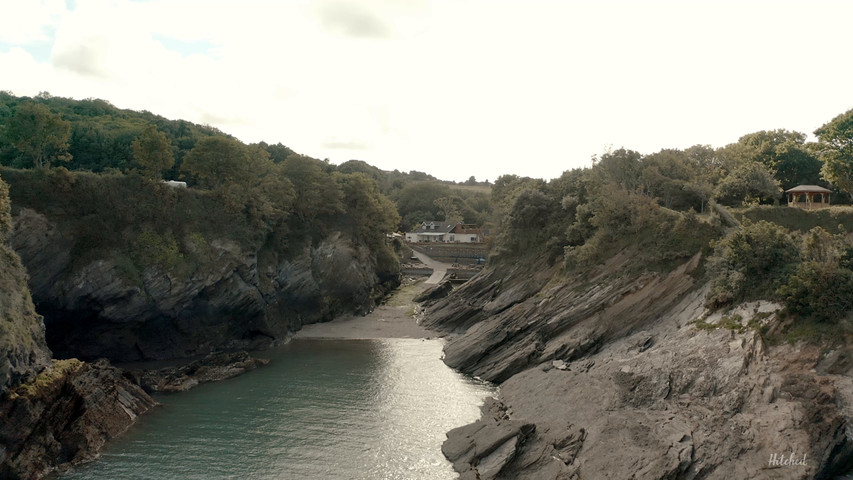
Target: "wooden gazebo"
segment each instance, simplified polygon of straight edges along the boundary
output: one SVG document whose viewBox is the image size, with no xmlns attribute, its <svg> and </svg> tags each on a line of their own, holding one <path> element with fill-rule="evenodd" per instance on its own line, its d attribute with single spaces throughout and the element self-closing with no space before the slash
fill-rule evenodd
<svg viewBox="0 0 853 480">
<path fill-rule="evenodd" d="M 831 190 L 815 185 L 800 185 L 785 191 L 787 198 L 789 207 L 795 207 L 810 210 L 815 209 L 828 208 L 830 205 L 830 200 Z"/>
</svg>

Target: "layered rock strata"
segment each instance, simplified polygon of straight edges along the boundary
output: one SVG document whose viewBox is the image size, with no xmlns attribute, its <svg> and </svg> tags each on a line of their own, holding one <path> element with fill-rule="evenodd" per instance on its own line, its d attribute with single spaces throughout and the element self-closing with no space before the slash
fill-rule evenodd
<svg viewBox="0 0 853 480">
<path fill-rule="evenodd" d="M 671 273 L 624 274 L 618 258 L 580 278 L 565 278 L 557 269 L 509 267 L 488 270 L 448 296 L 428 306 L 424 324 L 454 334 L 445 349 L 445 361 L 455 369 L 500 383 L 500 398 L 486 405 L 479 422 L 449 432 L 444 451 L 464 479 L 588 479 L 592 478 L 681 479 L 785 479 L 830 478 L 849 470 L 853 461 L 853 444 L 849 438 L 853 385 L 849 376 L 849 352 L 824 352 L 809 344 L 767 346 L 755 327 L 774 324 L 780 306 L 766 303 L 745 304 L 736 312 L 709 314 L 704 307 L 705 292 L 690 274 L 699 262 L 698 256 Z"/>
</svg>

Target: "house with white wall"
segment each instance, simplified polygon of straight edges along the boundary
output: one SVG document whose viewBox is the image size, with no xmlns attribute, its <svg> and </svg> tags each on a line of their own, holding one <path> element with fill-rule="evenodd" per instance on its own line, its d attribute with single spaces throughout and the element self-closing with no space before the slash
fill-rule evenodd
<svg viewBox="0 0 853 480">
<path fill-rule="evenodd" d="M 432 221 L 424 221 L 415 231 L 405 233 L 406 242 L 417 243 L 428 243 L 432 242 L 447 243 L 479 243 L 483 242 L 483 231 L 475 225 L 469 224 Z"/>
</svg>

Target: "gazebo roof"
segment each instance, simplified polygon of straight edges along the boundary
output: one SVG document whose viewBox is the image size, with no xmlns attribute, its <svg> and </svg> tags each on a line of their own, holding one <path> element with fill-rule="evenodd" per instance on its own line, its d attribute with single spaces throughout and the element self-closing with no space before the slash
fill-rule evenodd
<svg viewBox="0 0 853 480">
<path fill-rule="evenodd" d="M 785 191 L 785 193 L 832 193 L 832 191 L 823 187 L 818 186 L 814 185 L 800 185 Z"/>
</svg>

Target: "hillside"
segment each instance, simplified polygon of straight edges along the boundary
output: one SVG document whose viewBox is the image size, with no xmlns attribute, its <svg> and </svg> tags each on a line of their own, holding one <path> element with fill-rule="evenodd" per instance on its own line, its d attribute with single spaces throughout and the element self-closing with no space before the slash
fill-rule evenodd
<svg viewBox="0 0 853 480">
<path fill-rule="evenodd" d="M 360 238 L 350 222 L 359 211 L 314 217 L 309 231 L 298 218 L 278 220 L 265 228 L 255 212 L 232 207 L 229 198 L 209 191 L 172 187 L 133 176 L 6 169 L 2 175 L 9 180 L 16 226 L 10 240 L 31 272 L 30 285 L 37 308 L 45 317 L 48 341 L 58 358 L 105 358 L 122 361 L 183 357 L 206 353 L 213 349 L 255 347 L 283 339 L 306 323 L 324 321 L 344 312 L 366 311 L 399 280 L 399 264 L 384 240 L 384 231 L 368 231 Z M 365 200 L 360 208 L 371 208 Z"/>
<path fill-rule="evenodd" d="M 42 317 L 36 313 L 27 284 L 27 275 L 17 255 L 8 245 L 8 238 L 12 228 L 12 223 L 8 193 L 8 186 L 0 178 L 0 392 L 6 392 L 12 387 L 31 379 L 49 364 L 51 353 L 45 342 Z"/>
<path fill-rule="evenodd" d="M 53 361 L 45 340 L 45 328 L 41 317 L 35 311 L 27 285 L 27 275 L 17 255 L 6 243 L 12 229 L 7 184 L 0 179 L 0 420 L 0 478 L 39 478 L 63 463 L 90 460 L 108 439 L 124 431 L 139 415 L 156 404 L 141 388 L 124 378 L 119 370 L 103 363 L 86 364 L 77 360 Z"/>
<path fill-rule="evenodd" d="M 32 153 L 15 147 L 13 138 L 7 130 L 19 109 L 35 105 L 46 109 L 44 115 L 53 115 L 56 125 L 66 125 L 67 136 L 64 146 L 60 144 L 46 152 L 55 166 L 62 166 L 68 170 L 112 174 L 144 173 L 146 169 L 134 151 L 133 144 L 139 138 L 146 138 L 147 129 L 153 128 L 166 144 L 166 152 L 173 162 L 167 162 L 152 175 L 158 179 L 197 181 L 197 177 L 185 168 L 184 161 L 195 147 L 216 138 L 237 141 L 233 137 L 212 127 L 181 120 L 172 120 L 149 112 L 120 109 L 101 99 L 78 100 L 42 95 L 35 98 L 19 97 L 0 91 L 0 164 L 16 168 L 33 168 Z M 393 200 L 402 219 L 396 229 L 406 231 L 425 220 L 445 219 L 448 215 L 457 216 L 467 223 L 484 225 L 491 221 L 491 207 L 489 203 L 490 183 L 477 181 L 473 177 L 462 183 L 443 181 L 421 171 L 385 171 L 359 160 L 351 160 L 334 167 L 325 163 L 325 167 L 346 175 L 362 174 L 374 181 L 382 194 Z M 290 157 L 299 155 L 285 145 L 261 142 L 247 146 L 256 154 L 260 153 L 275 165 L 282 164 Z"/>
<path fill-rule="evenodd" d="M 846 434 L 853 417 L 847 407 L 853 400 L 850 359 L 853 324 L 851 242 L 845 226 L 853 223 L 853 213 L 846 207 L 812 212 L 786 207 L 764 206 L 733 210 L 741 225 L 728 225 L 719 216 L 664 208 L 660 197 L 626 189 L 613 182 L 625 165 L 606 173 L 600 165 L 548 182 L 528 182 L 506 190 L 503 229 L 486 270 L 447 296 L 426 304 L 423 325 L 451 335 L 445 349 L 445 363 L 461 371 L 500 384 L 500 397 L 484 406 L 480 421 L 451 431 L 442 449 L 462 478 L 517 479 L 608 478 L 681 479 L 780 478 L 833 478 L 853 467 L 853 444 Z M 781 458 L 802 462 L 783 467 Z"/>
</svg>

